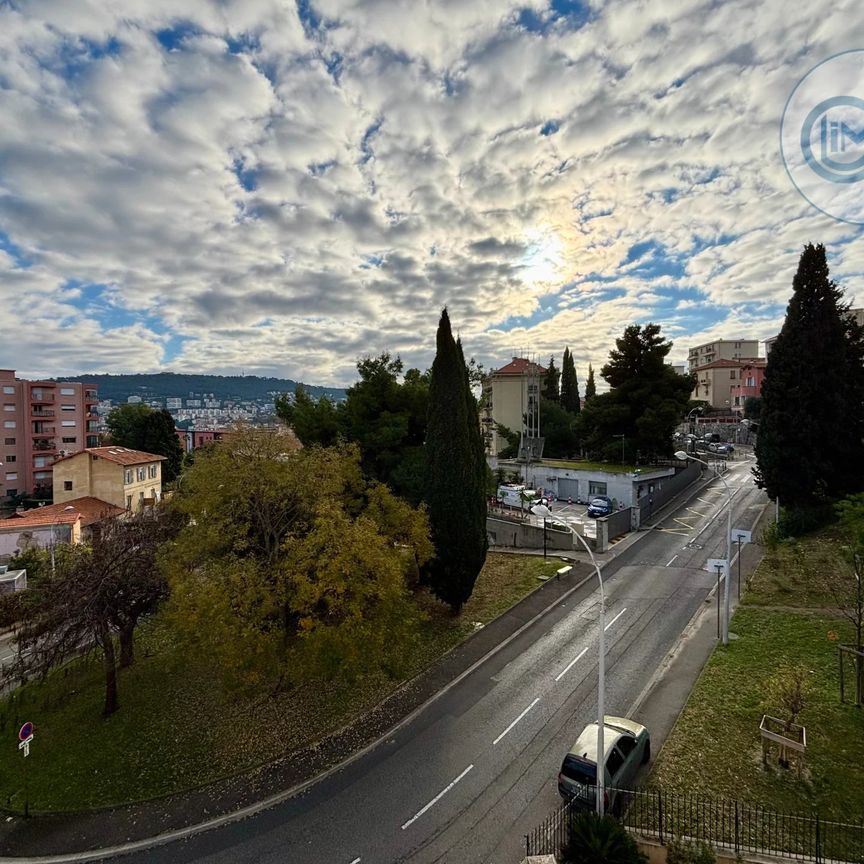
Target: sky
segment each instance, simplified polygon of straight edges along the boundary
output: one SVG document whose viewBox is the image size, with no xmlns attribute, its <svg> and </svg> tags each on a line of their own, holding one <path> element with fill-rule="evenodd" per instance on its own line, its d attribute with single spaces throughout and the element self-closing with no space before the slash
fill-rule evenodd
<svg viewBox="0 0 864 864">
<path fill-rule="evenodd" d="M 683 362 L 688 347 L 719 337 L 767 339 L 780 328 L 800 250 L 807 241 L 825 243 L 833 276 L 857 305 L 864 305 L 862 228 L 824 215 L 798 193 L 783 168 L 779 124 L 788 95 L 809 69 L 836 52 L 864 47 L 864 19 L 856 0 L 824 6 L 772 0 L 618 0 L 608 3 L 574 0 L 411 0 L 0 0 L 0 365 L 31 377 L 84 373 L 173 371 L 274 375 L 334 386 L 352 382 L 357 358 L 387 351 L 420 368 L 431 366 L 438 315 L 445 304 L 466 351 L 488 367 L 502 366 L 515 352 L 545 361 L 571 347 L 583 383 L 589 362 L 599 368 L 627 324 L 657 321 L 674 344 L 670 359 Z"/>
</svg>

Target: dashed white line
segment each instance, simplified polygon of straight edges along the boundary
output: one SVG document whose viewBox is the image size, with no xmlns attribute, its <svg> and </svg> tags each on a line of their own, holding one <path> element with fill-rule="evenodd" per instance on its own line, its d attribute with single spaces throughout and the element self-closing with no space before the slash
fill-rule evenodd
<svg viewBox="0 0 864 864">
<path fill-rule="evenodd" d="M 678 555 L 677 553 L 668 563 L 664 566 L 669 567 L 672 563 L 677 559 Z"/>
<path fill-rule="evenodd" d="M 349 863 L 352 864 L 360 864 L 362 858 L 358 857 L 351 862 Z"/>
<path fill-rule="evenodd" d="M 563 677 L 578 660 L 582 658 L 587 651 L 587 647 L 586 646 L 565 668 L 554 680 L 557 682 Z"/>
<path fill-rule="evenodd" d="M 608 630 L 623 614 L 626 610 L 625 606 L 611 621 L 606 624 L 604 628 L 604 632 Z"/>
<path fill-rule="evenodd" d="M 429 802 L 409 820 L 401 826 L 402 830 L 406 829 L 435 804 L 473 769 L 474 765 L 471 764 L 456 778 L 444 789 Z"/>
<path fill-rule="evenodd" d="M 497 744 L 504 737 L 527 715 L 540 700 L 539 696 L 493 741 L 493 746 Z"/>
</svg>

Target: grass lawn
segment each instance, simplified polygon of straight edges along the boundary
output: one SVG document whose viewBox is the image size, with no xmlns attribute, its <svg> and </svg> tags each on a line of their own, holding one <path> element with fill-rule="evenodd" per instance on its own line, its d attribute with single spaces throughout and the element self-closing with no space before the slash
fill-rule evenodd
<svg viewBox="0 0 864 864">
<path fill-rule="evenodd" d="M 101 718 L 103 689 L 101 665 L 93 660 L 75 662 L 52 675 L 45 684 L 30 683 L 0 703 L 0 803 L 19 810 L 23 805 L 22 758 L 17 749 L 17 729 L 27 719 L 36 725 L 36 734 L 28 761 L 31 810 L 87 809 L 155 797 L 186 789 L 246 770 L 314 742 L 379 703 L 401 683 L 383 674 L 370 675 L 350 685 L 334 681 L 276 695 L 226 692 L 216 672 L 204 659 L 179 657 L 165 628 L 157 620 L 140 631 L 136 665 L 120 673 L 120 710 L 106 721 Z M 477 622 L 486 623 L 538 586 L 538 575 L 552 575 L 561 562 L 492 552 L 477 582 L 473 596 L 456 618 L 427 594 L 417 600 L 427 614 L 418 650 L 408 660 L 405 678 L 412 677 L 472 632 Z"/>
<path fill-rule="evenodd" d="M 804 812 L 818 810 L 821 815 L 857 819 L 864 811 L 864 711 L 840 702 L 837 642 L 851 641 L 852 624 L 834 614 L 813 584 L 813 568 L 836 566 L 837 541 L 828 531 L 792 544 L 781 544 L 774 552 L 768 552 L 753 577 L 750 590 L 732 620 L 730 630 L 739 636 L 725 649 L 718 647 L 704 670 L 654 767 L 651 780 L 666 788 L 737 799 L 771 809 Z M 798 721 L 807 728 L 807 751 L 801 780 L 794 769 L 780 769 L 773 751 L 767 768 L 763 767 L 759 723 L 763 713 L 783 717 L 780 707 L 773 703 L 768 682 L 781 664 L 803 665 L 809 672 L 807 704 Z"/>
<path fill-rule="evenodd" d="M 548 459 L 544 459 L 542 464 L 548 466 L 575 470 L 598 471 L 603 471 L 611 473 L 631 473 L 635 471 L 636 467 L 632 465 L 623 465 L 619 463 L 612 463 L 581 461 L 575 461 Z"/>
</svg>

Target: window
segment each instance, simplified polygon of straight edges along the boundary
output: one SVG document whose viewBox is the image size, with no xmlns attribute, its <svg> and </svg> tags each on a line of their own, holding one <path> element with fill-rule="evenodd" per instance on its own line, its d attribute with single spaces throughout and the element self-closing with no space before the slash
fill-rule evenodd
<svg viewBox="0 0 864 864">
<path fill-rule="evenodd" d="M 64 483 L 64 491 L 72 491 L 73 487 L 73 481 L 69 480 L 65 480 Z"/>
<path fill-rule="evenodd" d="M 15 429 L 16 427 L 16 421 L 12 420 L 7 420 L 3 422 L 3 427 L 7 429 Z"/>
<path fill-rule="evenodd" d="M 7 464 L 16 462 L 16 455 L 8 455 L 4 457 Z"/>
<path fill-rule="evenodd" d="M 76 425 L 76 421 L 74 420 L 62 420 L 61 422 L 61 426 L 64 427 L 75 427 Z"/>
<path fill-rule="evenodd" d="M 8 438 L 8 437 L 4 439 L 5 446 L 6 445 L 15 445 L 16 443 L 16 438 Z"/>
<path fill-rule="evenodd" d="M 76 444 L 77 442 L 77 437 L 63 437 L 62 439 L 62 443 L 67 444 Z"/>
<path fill-rule="evenodd" d="M 6 385 L 8 386 L 4 386 L 2 390 L 3 394 L 12 395 L 15 393 L 15 388 L 14 386 L 10 386 Z"/>
<path fill-rule="evenodd" d="M 623 736 L 617 743 L 616 747 L 621 753 L 626 760 L 628 758 L 635 748 L 636 744 L 636 739 L 627 736 Z"/>
<path fill-rule="evenodd" d="M 731 370 L 730 373 L 730 379 L 734 380 L 736 376 L 735 371 L 736 370 Z"/>
<path fill-rule="evenodd" d="M 139 503 L 143 505 L 144 497 L 144 491 L 142 490 L 143 491 L 139 491 Z"/>
<path fill-rule="evenodd" d="M 125 472 L 125 484 L 129 484 L 133 482 L 133 473 L 131 469 L 127 469 Z"/>
<path fill-rule="evenodd" d="M 34 459 L 34 468 L 41 468 L 45 467 L 49 465 L 49 457 L 45 456 L 35 456 Z"/>
<path fill-rule="evenodd" d="M 60 394 L 64 396 L 75 396 L 75 388 L 65 387 L 67 388 L 60 388 Z"/>
<path fill-rule="evenodd" d="M 68 412 L 73 412 L 76 410 L 76 406 L 73 404 L 61 404 L 61 411 Z"/>
<path fill-rule="evenodd" d="M 51 480 L 52 476 L 51 471 L 40 471 L 34 473 L 34 480 L 38 481 L 43 480 Z"/>
<path fill-rule="evenodd" d="M 17 488 L 8 488 L 6 492 L 7 496 L 12 497 L 13 497 L 17 496 L 18 492 L 17 493 Z"/>
<path fill-rule="evenodd" d="M 149 466 L 148 471 L 148 475 L 150 479 L 156 479 L 158 472 L 158 466 L 154 464 Z"/>
<path fill-rule="evenodd" d="M 126 499 L 126 508 L 127 510 L 131 510 L 132 504 L 132 496 L 128 495 Z"/>
<path fill-rule="evenodd" d="M 624 759 L 617 747 L 614 747 L 607 758 L 606 764 L 610 777 L 614 780 L 624 763 Z"/>
<path fill-rule="evenodd" d="M 11 473 L 7 473 L 6 476 L 6 481 L 13 481 L 17 480 L 17 475 L 16 471 Z"/>
<path fill-rule="evenodd" d="M 607 495 L 607 485 L 605 482 L 589 481 L 589 495 Z"/>
<path fill-rule="evenodd" d="M 754 378 L 749 376 L 746 380 L 746 386 L 751 387 L 755 386 L 754 383 Z"/>
<path fill-rule="evenodd" d="M 138 481 L 142 481 L 146 479 L 146 469 L 143 467 L 139 467 L 136 472 Z M 143 498 L 143 491 L 141 494 Z"/>
<path fill-rule="evenodd" d="M 4 411 L 7 412 L 13 412 L 17 409 L 14 403 L 4 403 Z"/>
</svg>

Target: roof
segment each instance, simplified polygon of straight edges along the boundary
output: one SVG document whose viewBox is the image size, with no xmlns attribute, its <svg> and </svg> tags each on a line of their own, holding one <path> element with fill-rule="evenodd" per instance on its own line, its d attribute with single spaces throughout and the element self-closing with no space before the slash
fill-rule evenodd
<svg viewBox="0 0 864 864">
<path fill-rule="evenodd" d="M 124 509 L 105 501 L 92 496 L 83 496 L 64 503 L 58 503 L 16 513 L 7 520 L 0 521 L 0 530 L 7 527 L 12 528 L 36 527 L 53 524 L 72 524 L 80 518 L 82 526 L 86 527 L 103 520 L 125 513 Z"/>
<path fill-rule="evenodd" d="M 166 457 L 159 455 L 117 446 L 104 446 L 106 447 L 87 448 L 56 460 L 54 464 L 86 453 L 98 458 L 102 458 L 120 465 L 132 465 L 157 461 L 164 461 Z"/>
<path fill-rule="evenodd" d="M 547 369 L 525 358 L 513 358 L 511 362 L 491 373 L 493 375 L 520 375 L 528 373 L 541 374 L 545 374 Z"/>
</svg>

